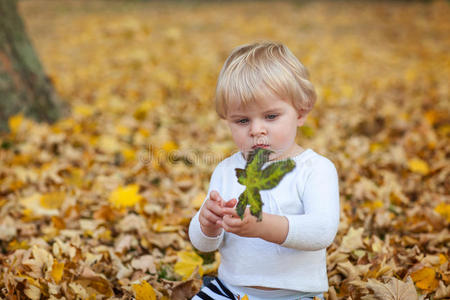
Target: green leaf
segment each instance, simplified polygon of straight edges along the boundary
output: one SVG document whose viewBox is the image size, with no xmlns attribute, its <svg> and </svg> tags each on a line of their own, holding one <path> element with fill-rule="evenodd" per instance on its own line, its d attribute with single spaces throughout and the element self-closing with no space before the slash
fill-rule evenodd
<svg viewBox="0 0 450 300">
<path fill-rule="evenodd" d="M 240 194 L 239 199 L 239 201 L 236 207 L 236 210 L 239 216 L 243 219 L 243 216 L 246 208 L 248 204 L 247 190 L 244 191 L 244 192 Z"/>
<path fill-rule="evenodd" d="M 248 193 L 248 201 L 250 204 L 250 210 L 251 214 L 257 218 L 257 222 L 262 220 L 262 206 L 263 204 L 261 200 L 261 196 L 257 187 L 254 188 L 250 190 L 252 192 Z"/>
<path fill-rule="evenodd" d="M 295 168 L 295 162 L 292 160 L 282 161 L 273 163 L 263 170 L 259 185 L 259 188 L 263 190 L 271 189 L 278 185 L 285 175 L 291 171 Z"/>
<path fill-rule="evenodd" d="M 236 175 L 238 179 L 238 182 L 243 185 L 245 185 L 246 181 L 246 173 L 244 169 L 236 168 L 235 171 L 236 171 Z"/>
<path fill-rule="evenodd" d="M 249 154 L 245 169 L 235 168 L 236 176 L 239 183 L 246 186 L 246 188 L 239 197 L 239 201 L 236 207 L 236 211 L 242 220 L 247 205 L 250 205 L 250 211 L 252 215 L 256 217 L 258 222 L 262 220 L 262 208 L 263 204 L 261 199 L 260 190 L 268 190 L 273 188 L 278 185 L 285 175 L 290 172 L 295 168 L 295 162 L 291 159 L 275 162 L 263 169 L 264 164 L 269 161 L 269 156 L 272 151 L 260 148 L 257 148 Z"/>
</svg>

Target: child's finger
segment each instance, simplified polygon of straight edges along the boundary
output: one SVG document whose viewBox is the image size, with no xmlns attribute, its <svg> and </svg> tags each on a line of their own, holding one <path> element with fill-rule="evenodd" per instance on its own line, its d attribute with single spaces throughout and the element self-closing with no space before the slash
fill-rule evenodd
<svg viewBox="0 0 450 300">
<path fill-rule="evenodd" d="M 237 213 L 234 207 L 224 207 L 223 209 L 223 213 L 224 215 L 228 215 L 234 218 L 240 218 Z"/>
<path fill-rule="evenodd" d="M 206 211 L 208 212 L 205 212 L 204 217 L 209 223 L 213 225 L 217 224 L 217 221 L 221 220 L 221 218 L 217 216 L 217 215 L 210 211 Z"/>
<path fill-rule="evenodd" d="M 219 205 L 222 206 L 223 204 L 223 200 L 219 193 L 216 191 L 214 190 L 210 192 L 210 194 L 209 198 L 214 201 L 219 202 Z"/>
<path fill-rule="evenodd" d="M 230 200 L 225 203 L 224 202 L 224 207 L 227 207 L 232 208 L 237 204 L 237 200 L 234 198 Z"/>
<path fill-rule="evenodd" d="M 242 220 L 238 217 L 233 217 L 229 215 L 226 215 L 222 220 L 222 226 L 225 230 L 225 226 L 227 229 L 227 231 L 231 231 L 241 227 L 242 225 Z"/>
<path fill-rule="evenodd" d="M 219 217 L 221 217 L 223 214 L 223 209 L 218 202 L 214 201 L 209 201 L 209 202 L 205 204 L 205 208 L 210 212 L 214 214 Z"/>
</svg>

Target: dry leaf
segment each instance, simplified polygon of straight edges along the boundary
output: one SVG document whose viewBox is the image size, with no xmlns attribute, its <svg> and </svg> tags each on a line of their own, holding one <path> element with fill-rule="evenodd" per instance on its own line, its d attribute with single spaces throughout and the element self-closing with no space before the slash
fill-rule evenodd
<svg viewBox="0 0 450 300">
<path fill-rule="evenodd" d="M 440 280 L 438 289 L 436 291 L 435 295 L 435 299 L 449 299 L 450 297 L 450 285 L 446 286 L 445 285 L 442 281 L 441 282 Z"/>
<path fill-rule="evenodd" d="M 445 218 L 447 222 L 450 222 L 450 204 L 448 203 L 440 203 L 440 204 L 436 206 L 434 210 Z"/>
<path fill-rule="evenodd" d="M 138 258 L 134 258 L 131 263 L 131 266 L 136 269 L 142 270 L 144 272 L 156 273 L 156 270 L 155 259 L 153 256 L 149 255 L 145 255 Z"/>
<path fill-rule="evenodd" d="M 110 196 L 109 199 L 110 203 L 115 207 L 119 208 L 135 206 L 133 205 L 137 204 L 141 199 L 142 201 L 142 196 L 138 194 L 139 189 L 138 185 L 132 184 L 134 185 L 129 185 L 124 187 L 120 187 L 113 191 Z"/>
<path fill-rule="evenodd" d="M 428 164 L 424 160 L 417 158 L 413 158 L 408 161 L 408 166 L 411 171 L 422 175 L 427 175 L 429 172 L 429 168 Z"/>
<path fill-rule="evenodd" d="M 134 293 L 135 293 L 136 300 L 156 300 L 156 294 L 152 286 L 146 281 L 143 281 L 139 284 L 134 284 L 132 285 Z"/>
<path fill-rule="evenodd" d="M 373 279 L 369 279 L 367 286 L 369 289 L 373 290 L 375 297 L 380 300 L 417 300 L 419 299 L 415 288 L 413 282 L 409 276 L 405 283 L 395 278 L 389 278 L 386 283 L 381 283 Z"/>
<path fill-rule="evenodd" d="M 364 248 L 363 242 L 362 240 L 362 236 L 364 229 L 365 228 L 361 228 L 355 229 L 351 227 L 346 235 L 342 238 L 341 248 L 343 252 L 350 252 L 357 249 Z"/>
<path fill-rule="evenodd" d="M 190 277 L 194 272 L 197 268 L 201 277 L 203 274 L 203 270 L 202 265 L 204 260 L 193 251 L 181 251 L 177 254 L 179 259 L 173 268 L 175 272 L 183 277 L 183 281 Z"/>
<path fill-rule="evenodd" d="M 418 288 L 428 291 L 433 291 L 438 287 L 439 283 L 437 279 L 436 278 L 436 272 L 433 268 L 427 267 L 425 267 L 421 269 L 411 273 L 411 277 L 414 282 Z"/>
<path fill-rule="evenodd" d="M 180 300 L 189 299 L 191 298 L 199 292 L 202 284 L 200 279 L 199 278 L 192 278 L 188 280 L 174 285 L 172 289 L 171 299 L 174 300 Z"/>
<path fill-rule="evenodd" d="M 50 8 L 48 1 L 18 1 L 20 11 L 49 78 L 61 98 L 67 100 L 73 110 L 54 124 L 38 123 L 21 114 L 8 117 L 9 132 L 0 135 L 0 263 L 1 270 L 0 298 L 107 299 L 112 289 L 121 298 L 134 298 L 133 281 L 151 283 L 157 298 L 168 299 L 175 288 L 194 287 L 199 279 L 195 270 L 216 273 L 220 258 L 207 255 L 209 264 L 204 266 L 196 257 L 183 261 L 176 254 L 190 247 L 187 232 L 188 222 L 204 200 L 211 174 L 218 163 L 237 150 L 226 124 L 217 117 L 212 102 L 218 72 L 233 44 L 246 43 L 258 37 L 283 35 L 282 39 L 308 68 L 319 99 L 299 132 L 299 142 L 331 159 L 340 174 L 341 220 L 335 241 L 328 248 L 327 267 L 330 286 L 329 299 L 374 299 L 364 281 L 410 274 L 427 299 L 448 299 L 448 246 L 449 241 L 448 154 L 450 127 L 448 117 L 448 76 L 450 69 L 447 47 L 450 7 L 448 1 L 404 2 L 310 2 L 299 9 L 289 1 L 222 4 L 206 3 L 197 11 L 185 6 L 160 5 L 153 1 L 140 1 L 127 8 L 126 15 L 109 3 L 85 1 L 82 7 L 69 1 L 60 2 L 63 13 Z M 173 270 L 178 261 L 189 278 L 179 281 Z M 364 24 L 348 34 L 348 15 L 354 24 Z M 275 9 L 277 19 L 290 22 L 269 22 Z M 220 26 L 225 18 L 232 27 Z"/>
<path fill-rule="evenodd" d="M 59 283 L 61 280 L 63 274 L 64 268 L 64 262 L 60 263 L 58 261 L 54 260 L 51 272 L 51 276 L 56 283 Z"/>
</svg>

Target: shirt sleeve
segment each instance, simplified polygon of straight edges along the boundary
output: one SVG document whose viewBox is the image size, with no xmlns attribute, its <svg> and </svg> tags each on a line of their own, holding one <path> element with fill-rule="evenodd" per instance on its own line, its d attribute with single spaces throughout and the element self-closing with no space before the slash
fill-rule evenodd
<svg viewBox="0 0 450 300">
<path fill-rule="evenodd" d="M 304 210 L 304 214 L 300 215 L 286 215 L 289 224 L 289 228 L 287 236 L 282 246 L 300 250 L 313 251 L 323 249 L 329 246 L 333 241 L 337 232 L 339 221 L 340 210 L 339 203 L 339 196 L 338 177 L 336 169 L 333 163 L 324 157 L 319 157 L 313 164 L 313 168 L 306 180 L 304 189 L 301 198 L 303 202 Z"/>
<path fill-rule="evenodd" d="M 199 221 L 199 215 L 201 208 L 199 210 L 192 219 L 189 226 L 189 237 L 191 242 L 194 247 L 200 251 L 205 252 L 211 252 L 217 250 L 221 243 L 223 239 L 224 235 L 224 231 L 220 232 L 222 233 L 215 237 L 211 237 L 207 236 L 202 232 Z M 221 168 L 220 163 L 214 171 L 211 177 L 209 188 L 207 195 L 205 199 L 208 199 L 209 195 L 212 190 L 221 191 L 221 179 L 220 181 Z M 202 205 L 203 208 L 205 200 Z"/>
</svg>

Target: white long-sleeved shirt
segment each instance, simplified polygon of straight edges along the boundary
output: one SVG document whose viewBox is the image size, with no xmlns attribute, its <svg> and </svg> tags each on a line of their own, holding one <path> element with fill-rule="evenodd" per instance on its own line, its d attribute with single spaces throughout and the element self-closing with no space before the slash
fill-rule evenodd
<svg viewBox="0 0 450 300">
<path fill-rule="evenodd" d="M 189 229 L 190 239 L 194 247 L 201 251 L 208 252 L 219 249 L 221 256 L 221 262 L 218 272 L 219 278 L 230 284 L 238 286 L 260 286 L 305 292 L 324 292 L 328 290 L 328 282 L 326 268 L 326 247 L 332 243 L 337 231 L 339 220 L 339 193 L 337 172 L 332 162 L 308 148 L 300 154 L 292 158 L 296 164 L 294 170 L 287 174 L 274 189 L 260 191 L 264 212 L 285 216 L 288 220 L 289 226 L 286 240 L 280 245 L 257 238 L 249 238 L 223 231 L 218 237 L 208 237 L 201 230 L 197 212 L 191 221 Z M 246 187 L 238 183 L 235 168 L 245 168 L 246 161 L 240 151 L 220 162 L 212 174 L 207 198 L 212 190 L 216 190 L 225 201 L 239 197 Z"/>
</svg>

